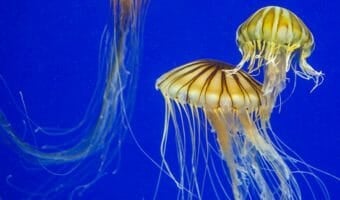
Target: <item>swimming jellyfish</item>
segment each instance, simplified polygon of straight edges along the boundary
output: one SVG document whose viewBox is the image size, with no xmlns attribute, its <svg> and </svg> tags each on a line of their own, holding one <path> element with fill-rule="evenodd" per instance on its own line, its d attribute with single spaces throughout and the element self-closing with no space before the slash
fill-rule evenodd
<svg viewBox="0 0 340 200">
<path fill-rule="evenodd" d="M 260 9 L 239 26 L 236 35 L 236 42 L 242 54 L 242 59 L 238 65 L 239 69 L 248 62 L 249 64 L 248 69 L 250 73 L 258 70 L 264 66 L 264 81 L 262 90 L 268 99 L 268 110 L 272 109 L 278 96 L 286 86 L 286 73 L 292 68 L 295 74 L 305 79 L 313 79 L 315 83 L 314 89 L 322 83 L 324 73 L 320 71 L 316 71 L 308 64 L 306 60 L 311 54 L 314 49 L 314 39 L 312 33 L 299 17 L 287 9 L 275 6 L 269 6 Z M 298 61 L 299 71 L 293 61 L 295 57 Z"/>
<path fill-rule="evenodd" d="M 296 169 L 295 160 L 284 152 L 276 135 L 271 131 L 268 113 L 263 109 L 266 99 L 263 97 L 262 85 L 242 70 L 232 72 L 234 66 L 220 61 L 212 60 L 199 60 L 178 67 L 162 75 L 156 82 L 156 88 L 160 90 L 165 100 L 165 118 L 163 135 L 160 149 L 162 160 L 161 168 L 176 184 L 179 189 L 178 199 L 185 199 L 234 199 L 249 199 L 253 198 L 266 199 L 301 199 L 301 191 L 294 174 L 299 174 L 299 169 L 293 173 L 292 168 Z M 175 147 L 176 151 L 171 151 L 171 144 Z M 220 162 L 222 157 L 225 162 Z M 208 123 L 212 129 L 210 132 Z M 172 134 L 170 130 L 175 130 Z"/>
<path fill-rule="evenodd" d="M 143 22 L 148 2 L 147 0 L 111 0 L 110 13 L 110 21 L 104 29 L 101 40 L 99 66 L 96 88 L 83 119 L 73 128 L 65 130 L 59 130 L 41 127 L 31 119 L 24 103 L 22 93 L 20 93 L 23 106 L 19 111 L 24 117 L 26 133 L 17 133 L 15 124 L 11 124 L 4 111 L 0 112 L 1 135 L 6 137 L 11 145 L 25 162 L 34 165 L 29 167 L 24 167 L 27 173 L 31 172 L 35 174 L 36 178 L 31 184 L 22 185 L 19 177 L 14 174 L 9 174 L 6 181 L 9 185 L 30 196 L 41 196 L 45 198 L 64 194 L 70 194 L 71 198 L 77 193 L 81 194 L 83 190 L 90 186 L 101 177 L 116 170 L 119 159 L 118 155 L 123 136 L 129 127 L 129 118 L 133 104 L 136 85 L 136 74 L 139 64 L 139 55 Z"/>
</svg>

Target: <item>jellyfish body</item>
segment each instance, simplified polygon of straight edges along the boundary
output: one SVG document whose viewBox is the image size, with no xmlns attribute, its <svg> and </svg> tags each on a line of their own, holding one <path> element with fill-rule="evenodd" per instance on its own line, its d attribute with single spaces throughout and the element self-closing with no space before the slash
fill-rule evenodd
<svg viewBox="0 0 340 200">
<path fill-rule="evenodd" d="M 263 95 L 261 85 L 249 75 L 241 70 L 233 74 L 226 71 L 235 69 L 232 65 L 214 60 L 200 60 L 176 68 L 166 73 L 157 80 L 156 88 L 160 90 L 165 99 L 166 108 L 164 133 L 161 146 L 162 164 L 166 172 L 175 182 L 180 190 L 180 196 L 189 199 L 197 198 L 201 199 L 207 194 L 205 190 L 210 186 L 215 194 L 216 198 L 232 198 L 229 191 L 232 191 L 234 199 L 244 199 L 257 197 L 261 199 L 301 199 L 300 190 L 296 180 L 284 159 L 290 159 L 286 154 L 280 152 L 279 148 L 274 145 L 267 131 L 268 117 L 262 115 Z M 168 146 L 172 138 L 169 132 L 171 128 L 175 130 L 174 139 L 176 144 L 178 163 L 178 169 L 171 165 L 168 159 L 173 152 L 169 153 Z M 225 164 L 220 163 L 212 158 L 216 154 L 224 159 Z M 208 121 L 216 135 L 215 139 L 208 130 Z M 213 139 L 219 141 L 214 144 Z M 210 193 L 208 198 L 213 198 Z M 230 183 L 232 189 L 228 189 Z"/>
<path fill-rule="evenodd" d="M 125 134 L 129 126 L 129 119 L 132 109 L 136 84 L 136 74 L 139 63 L 139 53 L 141 45 L 140 37 L 142 32 L 143 21 L 147 5 L 147 0 L 111 0 L 110 21 L 106 26 L 102 35 L 100 49 L 98 73 L 96 88 L 83 118 L 74 128 L 60 131 L 56 129 L 39 127 L 29 116 L 25 107 L 18 112 L 23 114 L 25 123 L 33 138 L 31 142 L 21 134 L 15 131 L 15 125 L 10 123 L 4 112 L 0 112 L 1 135 L 7 138 L 17 151 L 21 158 L 37 167 L 41 167 L 42 173 L 54 180 L 50 182 L 47 178 L 35 184 L 35 188 L 28 189 L 15 183 L 15 174 L 8 176 L 7 182 L 14 187 L 30 196 L 42 196 L 48 200 L 50 196 L 69 195 L 71 199 L 77 193 L 81 194 L 83 190 L 90 186 L 105 174 L 114 172 L 118 164 L 120 147 Z M 43 143 L 50 140 L 50 144 Z"/>
<path fill-rule="evenodd" d="M 239 26 L 236 35 L 236 41 L 243 57 L 239 64 L 239 68 L 243 66 L 248 62 L 249 63 L 248 70 L 252 72 L 264 67 L 264 74 L 263 93 L 267 96 L 269 109 L 272 109 L 278 96 L 286 86 L 286 73 L 292 68 L 295 74 L 305 79 L 314 79 L 315 85 L 313 89 L 323 82 L 323 72 L 315 70 L 308 64 L 306 60 L 311 54 L 314 48 L 314 39 L 312 33 L 299 17 L 290 11 L 284 8 L 275 6 L 269 6 L 260 9 Z M 292 62 L 295 58 L 298 62 L 299 70 Z"/>
</svg>

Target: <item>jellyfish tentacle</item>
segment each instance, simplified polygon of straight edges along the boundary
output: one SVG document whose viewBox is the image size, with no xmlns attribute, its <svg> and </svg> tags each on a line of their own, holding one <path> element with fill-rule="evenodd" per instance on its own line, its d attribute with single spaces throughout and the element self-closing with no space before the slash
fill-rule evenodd
<svg viewBox="0 0 340 200">
<path fill-rule="evenodd" d="M 119 152 L 125 133 L 129 131 L 129 121 L 131 114 L 134 98 L 136 79 L 135 73 L 138 67 L 139 56 L 141 44 L 140 38 L 142 31 L 142 27 L 148 0 L 110 0 L 110 21 L 104 28 L 100 42 L 97 84 L 81 121 L 75 126 L 65 131 L 40 127 L 29 117 L 28 113 L 19 108 L 19 113 L 23 115 L 34 139 L 28 140 L 18 133 L 16 127 L 12 126 L 7 119 L 4 112 L 0 111 L 1 136 L 6 137 L 16 149 L 19 155 L 27 159 L 27 163 L 40 167 L 39 173 L 47 173 L 57 180 L 54 182 L 46 181 L 42 183 L 43 187 L 35 188 L 46 196 L 61 190 L 69 191 L 60 195 L 70 194 L 70 198 L 86 189 L 104 175 L 115 172 L 119 164 Z M 48 143 L 39 146 L 41 142 Z M 89 166 L 94 166 L 88 171 Z M 47 188 L 45 190 L 39 188 Z"/>
<path fill-rule="evenodd" d="M 243 125 L 246 137 L 248 138 L 257 150 L 264 161 L 268 163 L 270 168 L 275 171 L 276 178 L 279 180 L 279 184 L 281 196 L 284 199 L 294 199 L 296 198 L 301 199 L 300 189 L 291 171 L 285 162 L 273 146 L 271 140 L 264 129 L 261 135 L 261 129 L 257 128 L 253 121 L 249 117 L 246 113 L 239 113 L 239 118 L 242 125 Z"/>
<path fill-rule="evenodd" d="M 237 173 L 237 170 L 238 166 L 236 165 L 234 159 L 235 161 L 234 154 L 232 148 L 231 137 L 227 127 L 226 126 L 225 121 L 225 117 L 218 110 L 218 109 L 211 110 L 206 108 L 205 113 L 209 121 L 214 129 L 217 136 L 218 142 L 221 149 L 221 152 L 228 166 L 230 177 L 231 177 L 232 189 L 234 196 L 235 199 L 244 199 L 243 195 L 244 193 L 239 190 L 240 186 L 241 184 L 242 186 L 242 180 L 239 180 Z"/>
</svg>

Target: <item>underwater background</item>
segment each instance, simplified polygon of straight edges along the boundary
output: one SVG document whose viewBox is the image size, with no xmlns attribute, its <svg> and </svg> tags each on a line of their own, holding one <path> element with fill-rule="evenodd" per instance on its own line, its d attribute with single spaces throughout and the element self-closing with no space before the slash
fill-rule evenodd
<svg viewBox="0 0 340 200">
<path fill-rule="evenodd" d="M 142 148 L 155 160 L 160 160 L 159 148 L 164 124 L 164 101 L 160 93 L 155 90 L 155 81 L 163 73 L 179 65 L 202 58 L 213 58 L 236 64 L 240 61 L 241 57 L 235 42 L 235 33 L 238 26 L 252 13 L 263 6 L 274 5 L 281 6 L 291 10 L 301 18 L 313 33 L 316 45 L 314 51 L 308 61 L 317 70 L 322 70 L 326 75 L 323 84 L 311 93 L 313 82 L 298 78 L 294 93 L 282 106 L 281 111 L 275 109 L 271 119 L 272 127 L 277 135 L 309 164 L 338 176 L 340 175 L 340 137 L 339 132 L 340 114 L 340 87 L 339 83 L 340 71 L 339 65 L 340 55 L 339 4 L 335 1 L 283 1 L 189 0 L 161 1 L 151 0 L 148 6 L 147 13 L 144 23 L 143 44 L 137 78 L 137 90 L 131 123 L 132 130 Z M 92 0 L 54 1 L 29 0 L 0 1 L 0 74 L 2 78 L 0 90 L 0 109 L 15 110 L 16 106 L 8 96 L 7 87 L 12 92 L 14 100 L 21 106 L 20 90 L 23 94 L 25 105 L 31 119 L 42 126 L 63 128 L 72 127 L 82 118 L 95 88 L 97 77 L 100 38 L 104 27 L 107 22 L 109 2 Z M 118 171 L 113 174 L 105 175 L 74 199 L 152 199 L 160 170 L 142 153 L 129 133 L 127 132 L 120 151 Z M 31 191 L 12 185 L 7 175 L 20 175 L 20 185 L 29 185 L 37 176 L 22 171 L 26 166 L 10 143 L 4 140 L 0 142 L 0 199 L 37 199 L 42 198 L 30 194 Z M 176 186 L 170 179 L 163 175 L 157 199 L 176 199 Z M 315 172 L 326 183 L 331 199 L 340 199 L 340 186 L 338 181 L 321 173 Z M 21 123 L 22 117 L 14 112 L 11 121 L 13 125 Z M 282 98 L 289 96 L 293 88 L 289 86 Z M 68 197 L 67 193 L 58 196 Z M 292 80 L 288 85 L 294 82 L 291 73 Z M 79 174 L 86 174 L 85 170 Z"/>
</svg>

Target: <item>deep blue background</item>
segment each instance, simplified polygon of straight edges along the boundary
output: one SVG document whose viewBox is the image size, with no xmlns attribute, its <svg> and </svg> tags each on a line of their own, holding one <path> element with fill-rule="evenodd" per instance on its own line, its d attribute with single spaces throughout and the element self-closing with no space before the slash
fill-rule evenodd
<svg viewBox="0 0 340 200">
<path fill-rule="evenodd" d="M 295 92 L 288 102 L 284 104 L 281 113 L 275 112 L 272 118 L 272 124 L 276 134 L 310 164 L 339 176 L 340 172 L 340 138 L 339 134 L 340 92 L 339 79 L 340 39 L 338 5 L 333 1 L 312 0 L 308 1 L 238 1 L 216 0 L 210 1 L 198 0 L 154 1 L 150 2 L 145 24 L 143 53 L 139 73 L 136 103 L 132 124 L 134 132 L 145 151 L 150 153 L 155 159 L 159 159 L 159 147 L 163 126 L 163 98 L 154 88 L 155 80 L 164 72 L 183 63 L 200 58 L 214 58 L 223 60 L 236 64 L 241 58 L 235 43 L 235 32 L 239 24 L 257 9 L 267 5 L 278 5 L 288 8 L 301 17 L 314 34 L 316 47 L 309 61 L 316 69 L 321 70 L 326 74 L 324 83 L 311 94 L 309 92 L 313 85 L 312 81 L 298 80 Z M 22 91 L 32 119 L 44 126 L 70 127 L 81 119 L 94 89 L 98 62 L 98 50 L 100 37 L 108 16 L 108 2 L 91 0 L 27 1 L 0 1 L 0 73 L 6 81 L 17 101 L 19 101 L 18 91 Z M 129 135 L 123 145 L 120 170 L 118 174 L 104 177 L 84 194 L 84 199 L 100 198 L 105 199 L 151 199 L 159 171 L 139 150 Z M 0 198 L 7 199 L 14 198 L 12 189 L 6 185 L 5 178 L 14 164 L 18 166 L 17 157 L 4 144 L 0 142 Z M 339 182 L 321 174 L 320 176 L 328 186 L 332 199 L 340 198 Z M 159 195 L 165 199 L 174 199 L 176 189 L 173 183 L 165 178 L 166 184 L 162 184 Z M 9 102 L 0 102 L 2 106 Z"/>
</svg>

